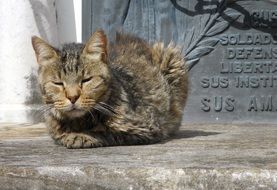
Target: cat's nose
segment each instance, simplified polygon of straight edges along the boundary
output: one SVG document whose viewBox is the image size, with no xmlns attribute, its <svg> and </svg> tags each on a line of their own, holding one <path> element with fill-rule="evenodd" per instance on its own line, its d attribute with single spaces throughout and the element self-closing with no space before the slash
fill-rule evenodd
<svg viewBox="0 0 277 190">
<path fill-rule="evenodd" d="M 75 95 L 73 96 L 67 96 L 67 97 L 70 101 L 73 105 L 78 99 L 79 97 L 79 95 Z"/>
<path fill-rule="evenodd" d="M 65 94 L 68 99 L 69 99 L 72 104 L 73 104 L 79 99 L 81 92 L 80 87 L 77 85 L 70 85 L 66 87 L 65 90 Z"/>
</svg>

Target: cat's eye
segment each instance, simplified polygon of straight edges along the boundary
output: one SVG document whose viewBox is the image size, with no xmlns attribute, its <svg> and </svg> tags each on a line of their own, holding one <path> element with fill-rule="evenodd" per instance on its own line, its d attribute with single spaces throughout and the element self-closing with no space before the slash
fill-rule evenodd
<svg viewBox="0 0 277 190">
<path fill-rule="evenodd" d="M 93 78 L 91 77 L 87 78 L 86 78 L 81 81 L 83 83 L 85 83 L 91 80 Z"/>
<path fill-rule="evenodd" d="M 54 84 L 59 86 L 63 86 L 63 82 L 53 82 Z"/>
</svg>

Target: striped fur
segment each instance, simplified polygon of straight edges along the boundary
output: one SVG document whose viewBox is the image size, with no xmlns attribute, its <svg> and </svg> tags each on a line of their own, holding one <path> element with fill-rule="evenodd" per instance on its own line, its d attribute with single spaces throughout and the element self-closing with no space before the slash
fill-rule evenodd
<svg viewBox="0 0 277 190">
<path fill-rule="evenodd" d="M 178 130 L 181 121 L 183 109 L 187 96 L 187 71 L 179 49 L 171 44 L 167 48 L 161 43 L 150 45 L 141 39 L 130 35 L 118 34 L 116 41 L 108 45 L 106 37 L 103 31 L 96 31 L 85 45 L 72 43 L 65 45 L 60 49 L 56 49 L 37 37 L 33 37 L 32 41 L 39 65 L 39 80 L 45 102 L 48 107 L 46 114 L 46 124 L 53 139 L 58 143 L 70 148 L 85 148 L 105 146 L 144 144 L 159 142 Z"/>
</svg>

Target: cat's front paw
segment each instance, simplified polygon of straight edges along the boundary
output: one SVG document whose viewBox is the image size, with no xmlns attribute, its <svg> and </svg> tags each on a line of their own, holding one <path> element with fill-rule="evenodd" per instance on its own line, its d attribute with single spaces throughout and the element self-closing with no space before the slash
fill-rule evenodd
<svg viewBox="0 0 277 190">
<path fill-rule="evenodd" d="M 69 133 L 65 138 L 63 143 L 64 145 L 65 146 L 70 149 L 87 148 L 98 147 L 102 146 L 100 142 L 96 139 L 88 135 L 84 134 L 74 133 Z"/>
</svg>

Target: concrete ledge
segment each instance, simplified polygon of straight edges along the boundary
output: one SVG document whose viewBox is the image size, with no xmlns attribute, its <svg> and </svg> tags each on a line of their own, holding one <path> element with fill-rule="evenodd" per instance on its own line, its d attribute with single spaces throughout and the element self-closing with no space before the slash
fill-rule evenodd
<svg viewBox="0 0 277 190">
<path fill-rule="evenodd" d="M 142 146 L 109 147 L 93 149 L 71 150 L 55 145 L 47 134 L 43 124 L 33 125 L 0 124 L 0 179 L 1 189 L 129 189 L 255 189 L 277 189 L 277 126 L 271 125 L 192 125 L 182 126 L 181 130 L 175 138 L 169 141 L 154 145 Z"/>
</svg>

